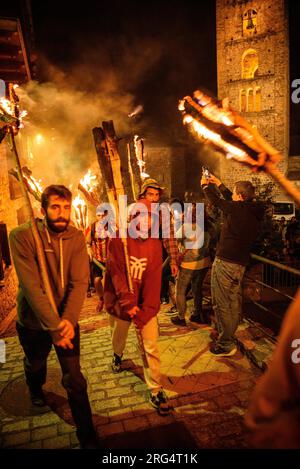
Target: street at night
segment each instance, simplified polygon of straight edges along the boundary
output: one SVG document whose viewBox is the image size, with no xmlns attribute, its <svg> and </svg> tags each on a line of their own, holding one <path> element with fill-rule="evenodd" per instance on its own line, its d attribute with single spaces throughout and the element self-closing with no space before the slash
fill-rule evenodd
<svg viewBox="0 0 300 469">
<path fill-rule="evenodd" d="M 266 457 L 270 463 L 296 462 L 299 452 L 274 452 L 300 449 L 299 403 L 300 387 L 300 120 L 299 3 L 295 0 L 266 0 L 144 1 L 89 1 L 84 4 L 69 1 L 11 0 L 0 5 L 0 449 L 4 459 L 11 455 L 11 464 L 56 465 L 56 456 L 65 464 L 93 467 L 98 463 L 135 466 L 149 464 L 258 464 Z"/>
</svg>

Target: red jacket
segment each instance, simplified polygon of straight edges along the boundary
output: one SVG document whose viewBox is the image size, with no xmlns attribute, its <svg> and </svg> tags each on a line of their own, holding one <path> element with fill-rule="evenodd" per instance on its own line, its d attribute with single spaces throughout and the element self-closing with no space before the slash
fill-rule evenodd
<svg viewBox="0 0 300 469">
<path fill-rule="evenodd" d="M 143 240 L 139 238 L 135 239 L 128 237 L 127 241 L 132 280 L 134 289 L 133 293 L 129 293 L 126 272 L 124 251 L 121 239 L 117 237 L 109 239 L 107 257 L 107 269 L 105 277 L 104 294 L 104 301 L 107 312 L 129 322 L 131 320 L 127 312 L 135 306 L 139 307 L 140 311 L 135 318 L 135 322 L 141 329 L 152 317 L 156 316 L 160 308 L 160 298 L 162 263 L 162 245 L 160 240 L 150 238 Z"/>
</svg>

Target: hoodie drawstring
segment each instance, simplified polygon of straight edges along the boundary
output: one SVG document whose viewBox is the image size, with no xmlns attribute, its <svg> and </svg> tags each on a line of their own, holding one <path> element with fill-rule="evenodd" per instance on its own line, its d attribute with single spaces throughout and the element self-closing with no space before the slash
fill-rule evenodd
<svg viewBox="0 0 300 469">
<path fill-rule="evenodd" d="M 46 225 L 45 224 L 45 228 L 47 239 L 49 244 L 51 244 L 51 240 L 49 232 Z"/>
<path fill-rule="evenodd" d="M 63 248 L 62 237 L 60 237 L 59 240 L 60 266 L 60 270 L 61 286 L 63 290 L 65 285 L 64 280 L 64 272 L 63 267 L 64 269 L 63 256 Z M 46 225 L 45 223 L 45 228 L 47 239 L 49 244 L 52 244 L 50 235 Z"/>
<path fill-rule="evenodd" d="M 64 274 L 63 253 L 63 248 L 62 237 L 60 237 L 59 240 L 60 259 L 60 268 L 61 284 L 63 290 L 64 288 Z"/>
</svg>

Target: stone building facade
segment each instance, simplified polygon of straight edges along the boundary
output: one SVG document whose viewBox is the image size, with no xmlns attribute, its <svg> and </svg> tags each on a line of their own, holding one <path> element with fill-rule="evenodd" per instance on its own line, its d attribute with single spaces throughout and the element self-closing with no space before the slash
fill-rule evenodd
<svg viewBox="0 0 300 469">
<path fill-rule="evenodd" d="M 185 162 L 186 158 L 186 150 L 184 147 L 160 146 L 155 147 L 146 145 L 145 159 L 146 163 L 146 167 L 145 171 L 152 177 L 156 179 L 165 189 L 164 194 L 166 198 L 173 197 L 177 197 L 184 198 L 186 187 L 186 166 Z"/>
<path fill-rule="evenodd" d="M 217 65 L 218 81 L 218 98 L 229 97 L 230 105 L 237 110 L 250 122 L 257 127 L 260 133 L 284 156 L 279 165 L 283 172 L 287 174 L 288 166 L 289 138 L 289 44 L 287 4 L 285 0 L 216 0 Z M 240 164 L 224 160 L 220 160 L 220 177 L 229 187 L 233 186 L 235 180 L 251 178 L 252 173 L 247 168 L 243 168 Z M 269 181 L 267 176 L 260 176 Z M 276 189 L 279 195 L 281 189 Z"/>
<path fill-rule="evenodd" d="M 9 91 L 11 84 L 20 84 L 25 83 L 34 77 L 33 68 L 35 58 L 34 54 L 32 25 L 30 7 L 30 2 L 23 2 L 23 7 L 19 12 L 20 2 L 3 2 L 0 6 L 0 74 L 1 84 L 5 83 L 6 98 L 10 97 Z M 5 224 L 8 232 L 14 227 L 25 221 L 27 217 L 19 183 L 8 173 L 15 165 L 12 158 L 12 153 L 6 137 L 0 144 L 0 217 L 1 229 Z M 4 261 L 3 253 L 6 249 L 6 243 L 1 235 L 0 252 L 1 271 L 0 280 L 0 323 L 8 314 L 15 304 L 17 285 L 17 281 L 15 272 L 11 265 Z"/>
</svg>

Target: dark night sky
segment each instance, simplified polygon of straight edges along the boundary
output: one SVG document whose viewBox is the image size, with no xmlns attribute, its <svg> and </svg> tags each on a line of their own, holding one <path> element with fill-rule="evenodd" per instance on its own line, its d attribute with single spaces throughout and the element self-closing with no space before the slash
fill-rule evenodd
<svg viewBox="0 0 300 469">
<path fill-rule="evenodd" d="M 142 2 L 134 0 L 124 1 L 117 0 L 80 2 L 56 0 L 47 1 L 33 0 L 32 5 L 36 44 L 39 52 L 46 56 L 47 60 L 69 74 L 69 80 L 75 72 L 77 87 L 90 91 L 112 73 L 117 77 L 118 85 L 123 91 L 134 95 L 136 104 L 142 103 L 145 111 L 142 120 L 146 117 L 148 127 L 152 126 L 155 133 L 164 127 L 163 133 L 167 140 L 175 138 L 182 127 L 180 116 L 177 110 L 178 99 L 201 86 L 216 94 L 215 9 L 215 0 L 206 0 L 201 2 L 156 0 Z M 81 72 L 78 80 L 78 68 Z"/>
</svg>

